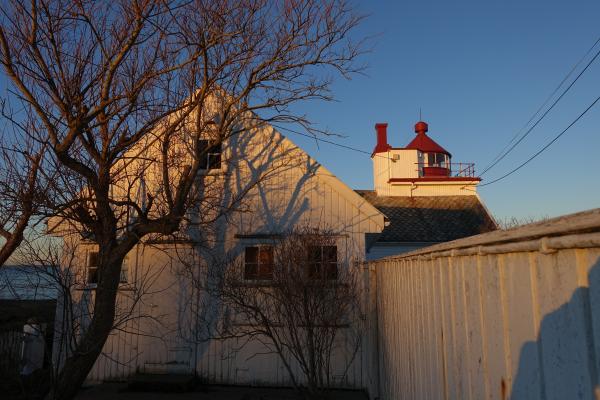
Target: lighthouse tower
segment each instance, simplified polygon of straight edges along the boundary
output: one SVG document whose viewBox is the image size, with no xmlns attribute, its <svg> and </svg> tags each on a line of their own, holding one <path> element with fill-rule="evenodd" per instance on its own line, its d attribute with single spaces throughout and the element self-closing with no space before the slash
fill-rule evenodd
<svg viewBox="0 0 600 400">
<path fill-rule="evenodd" d="M 392 147 L 387 140 L 387 123 L 379 123 L 375 124 L 377 142 L 372 154 L 374 179 L 374 186 L 377 196 L 442 196 L 475 195 L 476 187 L 481 179 L 476 177 L 473 163 L 458 163 L 452 162 L 452 155 L 428 135 L 428 123 L 420 121 L 415 124 L 416 137 L 404 147 Z"/>
<path fill-rule="evenodd" d="M 470 163 L 454 163 L 451 154 L 428 135 L 429 126 L 421 120 L 415 124 L 415 137 L 404 147 L 392 147 L 387 140 L 387 123 L 379 123 L 375 125 L 377 141 L 372 154 L 374 181 L 374 190 L 356 190 L 363 198 L 385 215 L 387 224 L 380 234 L 366 237 L 366 259 L 371 260 L 407 252 L 437 243 L 445 242 L 498 229 L 495 221 L 477 194 L 476 189 L 481 179 L 475 175 L 474 165 Z"/>
</svg>

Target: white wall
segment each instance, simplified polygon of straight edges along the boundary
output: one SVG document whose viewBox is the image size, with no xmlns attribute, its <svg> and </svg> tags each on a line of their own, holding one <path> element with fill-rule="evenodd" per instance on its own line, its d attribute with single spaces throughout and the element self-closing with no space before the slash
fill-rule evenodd
<svg viewBox="0 0 600 400">
<path fill-rule="evenodd" d="M 419 181 L 418 163 L 423 161 L 421 152 L 413 149 L 393 149 L 387 152 L 377 153 L 373 155 L 372 159 L 374 182 L 374 188 L 379 196 L 439 196 L 472 195 L 476 193 L 477 181 L 468 180 L 460 181 Z M 415 178 L 416 182 L 389 182 L 389 180 L 397 178 Z M 395 155 L 398 159 L 394 160 Z"/>
<path fill-rule="evenodd" d="M 418 151 L 411 149 L 393 149 L 385 153 L 376 153 L 372 158 L 373 165 L 374 187 L 377 192 L 380 196 L 385 196 L 400 195 L 394 193 L 392 188 L 388 181 L 392 178 L 419 178 L 418 167 Z M 398 159 L 393 158 L 398 157 Z"/>
<path fill-rule="evenodd" d="M 390 184 L 389 193 L 393 196 L 471 196 L 476 194 L 477 181 L 418 181 L 414 182 L 395 182 Z"/>
<path fill-rule="evenodd" d="M 369 263 L 371 269 L 376 270 L 377 278 L 381 399 L 598 399 L 600 375 L 600 209 L 508 231 L 499 231 L 427 248 L 402 256 Z"/>
</svg>

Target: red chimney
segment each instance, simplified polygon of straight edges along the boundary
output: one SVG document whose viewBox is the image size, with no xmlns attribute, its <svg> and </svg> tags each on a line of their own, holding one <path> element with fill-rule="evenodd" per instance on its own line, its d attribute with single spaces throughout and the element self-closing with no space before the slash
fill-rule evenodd
<svg viewBox="0 0 600 400">
<path fill-rule="evenodd" d="M 387 142 L 387 129 L 388 123 L 376 123 L 375 126 L 377 137 L 377 142 L 375 147 L 373 151 L 373 154 L 382 152 L 386 152 L 390 150 L 391 146 Z"/>
</svg>

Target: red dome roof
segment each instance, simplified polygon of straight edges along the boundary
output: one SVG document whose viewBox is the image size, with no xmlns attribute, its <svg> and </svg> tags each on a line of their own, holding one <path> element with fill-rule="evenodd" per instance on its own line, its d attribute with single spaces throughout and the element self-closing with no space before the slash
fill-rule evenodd
<svg viewBox="0 0 600 400">
<path fill-rule="evenodd" d="M 428 124 L 422 121 L 420 121 L 415 124 L 415 132 L 417 133 L 416 137 L 404 148 L 411 149 L 416 149 L 426 153 L 442 153 L 446 154 L 451 157 L 451 154 L 438 144 L 425 133 L 428 131 Z"/>
</svg>

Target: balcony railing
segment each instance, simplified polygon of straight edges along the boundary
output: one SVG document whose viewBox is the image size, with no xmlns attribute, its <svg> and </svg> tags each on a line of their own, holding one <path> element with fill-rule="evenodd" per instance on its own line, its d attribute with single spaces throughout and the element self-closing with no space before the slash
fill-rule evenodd
<svg viewBox="0 0 600 400">
<path fill-rule="evenodd" d="M 432 164 L 426 163 L 416 163 L 418 167 L 418 172 L 420 177 L 444 176 L 449 177 L 460 177 L 471 178 L 475 177 L 475 163 L 449 163 L 443 162 L 441 163 L 436 163 Z"/>
</svg>

